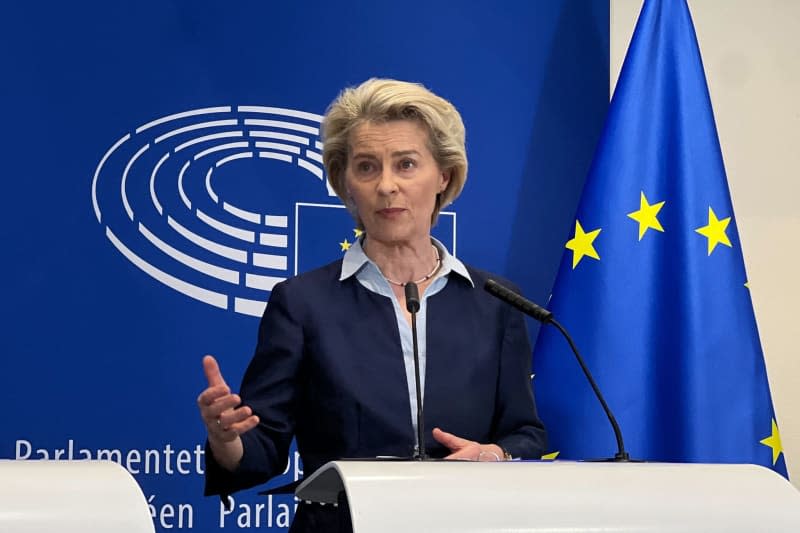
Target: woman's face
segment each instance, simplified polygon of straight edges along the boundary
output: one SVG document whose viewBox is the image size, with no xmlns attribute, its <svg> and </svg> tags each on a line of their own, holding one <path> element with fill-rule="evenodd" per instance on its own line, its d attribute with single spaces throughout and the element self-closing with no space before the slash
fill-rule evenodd
<svg viewBox="0 0 800 533">
<path fill-rule="evenodd" d="M 425 127 L 415 121 L 398 120 L 384 123 L 365 123 L 357 127 L 350 135 L 345 185 L 369 238 L 388 244 L 408 243 L 429 237 L 436 195 L 445 189 L 449 177 L 437 164 L 428 146 L 428 133 Z"/>
</svg>

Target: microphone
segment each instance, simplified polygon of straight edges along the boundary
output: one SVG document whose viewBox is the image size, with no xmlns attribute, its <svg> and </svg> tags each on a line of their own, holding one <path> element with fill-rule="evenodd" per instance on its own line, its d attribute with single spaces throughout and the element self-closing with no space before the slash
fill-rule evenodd
<svg viewBox="0 0 800 533">
<path fill-rule="evenodd" d="M 412 337 L 412 341 L 416 386 L 417 420 L 417 439 L 418 445 L 415 453 L 414 458 L 418 460 L 424 460 L 427 458 L 425 449 L 424 434 L 424 422 L 419 359 L 417 331 L 416 322 L 416 314 L 420 308 L 419 292 L 416 283 L 409 282 L 404 285 L 404 289 L 406 302 L 406 308 L 411 315 Z"/>
<path fill-rule="evenodd" d="M 491 279 L 487 279 L 484 288 L 491 294 L 517 308 L 527 315 L 545 324 L 550 323 L 553 319 L 550 311 L 541 307 L 517 293 Z"/>
<path fill-rule="evenodd" d="M 411 313 L 413 318 L 420 308 L 419 294 L 418 289 L 416 284 L 412 282 L 407 282 L 404 286 L 407 310 Z"/>
<path fill-rule="evenodd" d="M 622 432 L 613 414 L 607 404 L 601 392 L 572 339 L 564 327 L 555 320 L 552 313 L 508 288 L 489 278 L 484 285 L 484 289 L 491 294 L 546 325 L 550 324 L 557 328 L 567 340 L 575 356 L 612 426 L 617 443 L 618 451 L 614 457 L 603 461 L 624 462 L 632 461 L 624 446 Z"/>
</svg>

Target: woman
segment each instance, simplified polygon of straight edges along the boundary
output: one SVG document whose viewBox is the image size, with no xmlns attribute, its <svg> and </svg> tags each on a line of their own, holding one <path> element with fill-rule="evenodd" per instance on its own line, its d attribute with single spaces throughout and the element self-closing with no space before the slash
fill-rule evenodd
<svg viewBox="0 0 800 533">
<path fill-rule="evenodd" d="M 429 234 L 441 208 L 456 199 L 466 180 L 467 165 L 462 118 L 452 105 L 420 85 L 391 80 L 372 79 L 340 93 L 323 119 L 324 162 L 330 183 L 366 234 L 347 251 L 343 259 L 275 285 L 261 325 L 257 349 L 244 377 L 240 396 L 230 392 L 213 357 L 203 359 L 209 386 L 197 399 L 208 433 L 207 494 L 225 494 L 259 484 L 283 471 L 292 437 L 296 436 L 306 476 L 329 461 L 344 457 L 412 456 L 416 443 L 416 395 L 409 314 L 405 306 L 404 283 L 412 281 L 418 285 L 421 305 L 417 319 L 426 427 L 435 428 L 425 438 L 430 456 L 474 460 L 539 458 L 544 448 L 545 431 L 537 416 L 529 381 L 530 347 L 523 317 L 481 289 L 488 274 L 463 265 Z M 332 524 L 329 510 L 301 504 L 291 531 L 310 530 Z"/>
</svg>

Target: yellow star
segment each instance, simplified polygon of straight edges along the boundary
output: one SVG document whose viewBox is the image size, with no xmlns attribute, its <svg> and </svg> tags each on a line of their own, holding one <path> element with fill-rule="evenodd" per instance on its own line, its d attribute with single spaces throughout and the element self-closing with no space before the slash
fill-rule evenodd
<svg viewBox="0 0 800 533">
<path fill-rule="evenodd" d="M 592 244 L 602 229 L 598 229 L 585 233 L 580 223 L 576 219 L 575 232 L 575 236 L 566 243 L 566 248 L 573 251 L 573 270 L 584 256 L 588 256 L 598 260 L 601 259 Z"/>
<path fill-rule="evenodd" d="M 747 289 L 751 288 L 749 286 L 749 281 L 747 281 L 744 283 L 744 287 L 749 288 Z"/>
<path fill-rule="evenodd" d="M 556 451 L 551 453 L 547 454 L 541 456 L 541 460 L 555 460 L 559 454 L 561 452 L 557 451 Z"/>
<path fill-rule="evenodd" d="M 360 236 L 364 234 L 364 232 L 363 230 L 358 228 L 354 228 L 353 230 L 355 237 L 355 238 L 359 238 Z"/>
<path fill-rule="evenodd" d="M 347 251 L 351 246 L 351 244 L 346 238 L 343 242 L 339 243 L 340 247 L 341 247 L 341 251 Z"/>
<path fill-rule="evenodd" d="M 772 428 L 772 432 L 770 436 L 761 440 L 760 443 L 771 448 L 772 449 L 773 465 L 775 465 L 780 455 L 783 451 L 781 440 L 777 425 L 775 420 L 773 417 L 771 424 Z"/>
<path fill-rule="evenodd" d="M 725 232 L 730 222 L 731 217 L 729 217 L 719 220 L 711 207 L 709 205 L 708 216 L 708 224 L 695 230 L 698 233 L 704 236 L 708 239 L 708 255 L 710 256 L 717 244 L 721 243 L 729 247 L 732 247 L 731 243 L 728 238 Z"/>
<path fill-rule="evenodd" d="M 639 223 L 639 242 L 648 229 L 654 229 L 663 233 L 664 230 L 657 218 L 657 215 L 666 202 L 663 201 L 650 205 L 643 191 L 641 191 L 640 200 L 640 209 L 626 215 Z"/>
</svg>

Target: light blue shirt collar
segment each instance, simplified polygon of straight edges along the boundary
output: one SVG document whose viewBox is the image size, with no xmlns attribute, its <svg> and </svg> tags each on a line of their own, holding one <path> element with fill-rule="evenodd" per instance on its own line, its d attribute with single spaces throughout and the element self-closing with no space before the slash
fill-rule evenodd
<svg viewBox="0 0 800 533">
<path fill-rule="evenodd" d="M 362 245 L 363 237 L 352 244 L 345 254 L 343 260 L 341 274 L 339 279 L 342 281 L 356 274 L 367 264 L 372 264 L 379 272 L 380 270 L 364 252 Z M 464 264 L 449 252 L 443 244 L 435 238 L 431 237 L 432 243 L 435 245 L 439 252 L 442 264 L 434 279 L 446 276 L 452 272 L 458 274 L 469 282 L 474 289 L 475 285 Z"/>
</svg>

